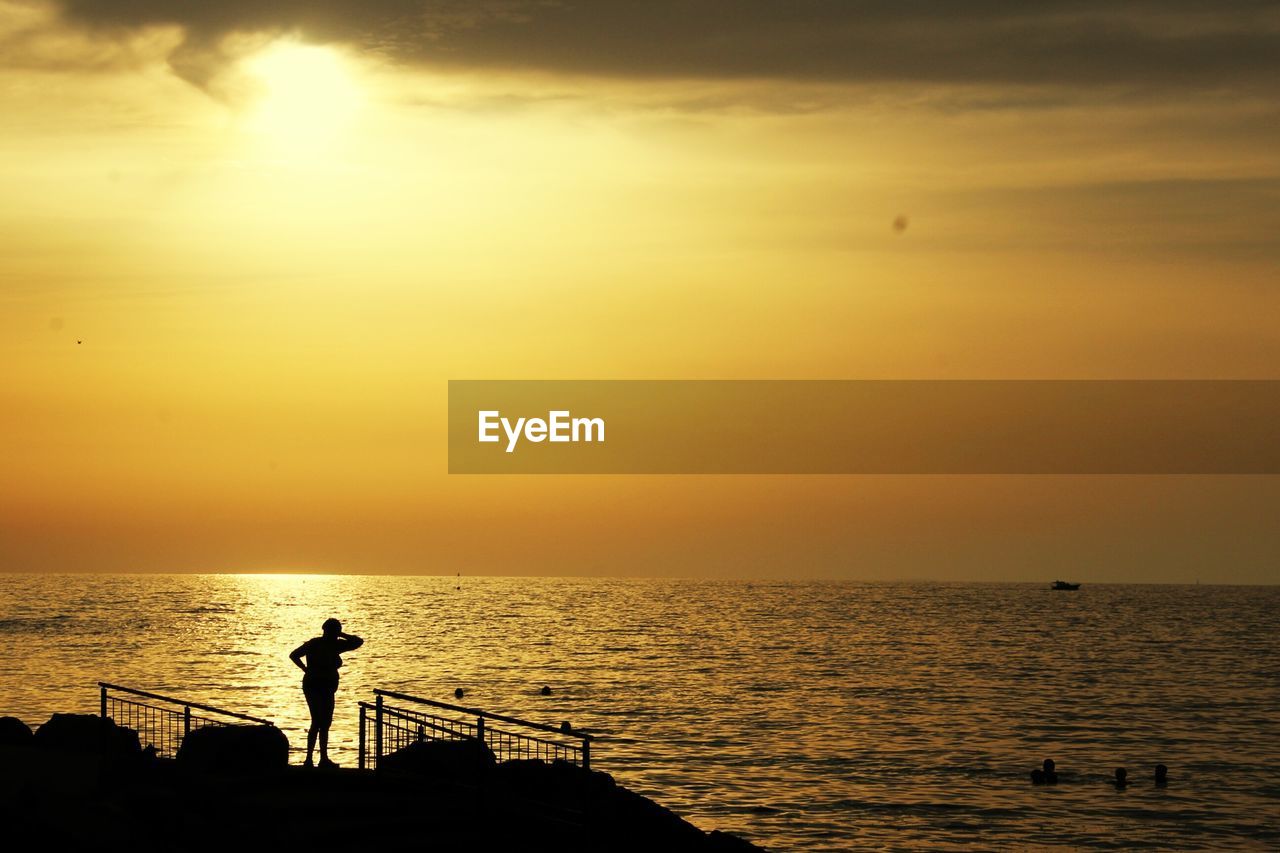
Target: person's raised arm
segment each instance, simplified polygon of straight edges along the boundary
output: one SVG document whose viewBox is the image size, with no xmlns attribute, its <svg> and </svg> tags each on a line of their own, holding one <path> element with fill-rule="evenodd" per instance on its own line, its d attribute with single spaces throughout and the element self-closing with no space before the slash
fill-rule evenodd
<svg viewBox="0 0 1280 853">
<path fill-rule="evenodd" d="M 289 656 L 292 661 L 301 669 L 305 672 L 307 671 L 306 665 L 302 662 L 302 658 L 306 651 L 306 642 L 292 652 Z"/>
<path fill-rule="evenodd" d="M 347 642 L 344 651 L 349 651 L 354 650 L 362 646 L 364 641 L 361 637 L 352 634 L 344 633 L 340 633 L 339 637 Z"/>
</svg>

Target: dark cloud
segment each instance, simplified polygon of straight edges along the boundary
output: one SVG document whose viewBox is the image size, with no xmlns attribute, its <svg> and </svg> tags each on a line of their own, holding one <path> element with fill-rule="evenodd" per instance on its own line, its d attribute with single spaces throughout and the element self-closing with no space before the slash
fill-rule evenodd
<svg viewBox="0 0 1280 853">
<path fill-rule="evenodd" d="M 1127 2 L 1072 0 L 1013 2 L 934 0 L 688 0 L 564 0 L 469 0 L 62 0 L 68 18 L 102 28 L 128 28 L 151 24 L 178 24 L 186 29 L 190 53 L 200 56 L 229 33 L 292 31 L 311 41 L 348 43 L 402 61 L 447 67 L 517 69 L 627 77 L 756 78 L 835 82 L 900 82 L 1198 88 L 1270 86 L 1280 70 L 1280 16 L 1273 2 L 1177 0 Z"/>
</svg>

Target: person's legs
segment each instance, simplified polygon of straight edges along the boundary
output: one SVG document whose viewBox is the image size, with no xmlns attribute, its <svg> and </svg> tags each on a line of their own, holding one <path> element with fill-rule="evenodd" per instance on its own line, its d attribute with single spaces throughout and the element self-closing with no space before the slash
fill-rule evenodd
<svg viewBox="0 0 1280 853">
<path fill-rule="evenodd" d="M 328 738 L 335 708 L 335 702 L 336 684 L 331 691 L 327 690 L 318 699 L 320 717 L 317 722 L 319 728 L 320 762 L 324 764 L 329 762 L 328 753 Z"/>
<path fill-rule="evenodd" d="M 318 734 L 322 731 L 321 724 L 326 737 L 322 741 L 321 753 L 323 758 L 327 736 L 327 729 L 330 723 L 324 720 L 324 704 L 325 692 L 322 686 L 319 690 L 315 684 L 308 684 L 304 682 L 303 689 L 311 717 L 311 724 L 308 730 L 306 766 L 312 766 L 314 751 Z M 329 721 L 332 716 L 332 697 L 329 701 Z"/>
</svg>

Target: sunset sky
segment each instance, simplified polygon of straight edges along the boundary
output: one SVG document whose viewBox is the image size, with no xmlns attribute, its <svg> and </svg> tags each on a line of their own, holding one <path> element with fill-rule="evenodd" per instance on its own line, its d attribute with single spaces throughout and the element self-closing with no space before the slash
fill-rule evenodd
<svg viewBox="0 0 1280 853">
<path fill-rule="evenodd" d="M 0 0 L 0 571 L 279 571 L 756 576 L 1280 583 L 1280 477 L 477 477 L 446 474 L 447 379 L 1280 378 L 1280 11 L 1274 3 L 1210 2 L 564 2 Z"/>
</svg>

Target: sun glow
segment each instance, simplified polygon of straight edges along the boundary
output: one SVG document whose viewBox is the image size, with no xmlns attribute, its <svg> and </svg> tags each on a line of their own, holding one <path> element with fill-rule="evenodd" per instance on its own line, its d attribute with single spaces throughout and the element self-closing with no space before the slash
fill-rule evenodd
<svg viewBox="0 0 1280 853">
<path fill-rule="evenodd" d="M 348 127 L 362 106 L 363 94 L 343 58 L 331 49 L 304 45 L 294 42 L 278 42 L 247 60 L 244 67 L 257 82 L 260 92 L 248 120 L 252 128 L 273 141 L 296 150 L 314 149 L 330 143 Z"/>
</svg>

